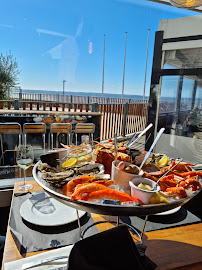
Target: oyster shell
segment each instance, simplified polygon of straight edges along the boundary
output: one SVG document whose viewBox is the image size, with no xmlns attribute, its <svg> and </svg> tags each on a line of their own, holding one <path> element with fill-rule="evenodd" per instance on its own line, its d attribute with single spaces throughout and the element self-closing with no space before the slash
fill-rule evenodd
<svg viewBox="0 0 202 270">
<path fill-rule="evenodd" d="M 90 164 L 86 166 L 81 167 L 83 168 L 78 169 L 78 173 L 81 174 L 88 174 L 92 175 L 97 174 L 103 174 L 104 172 L 104 167 L 103 165 L 98 163 L 93 163 L 95 164 Z"/>
<path fill-rule="evenodd" d="M 73 175 L 74 173 L 74 171 L 72 170 L 67 170 L 69 171 L 57 172 L 47 172 L 42 174 L 42 178 L 48 181 L 53 181 L 51 182 L 59 181 L 63 180 Z"/>
<path fill-rule="evenodd" d="M 109 174 L 96 174 L 94 179 L 95 181 L 100 180 L 109 180 L 111 178 Z"/>
<path fill-rule="evenodd" d="M 42 173 L 49 172 L 58 172 L 58 170 L 54 167 L 52 167 L 46 163 L 40 163 L 38 166 L 38 170 L 42 172 Z"/>
</svg>

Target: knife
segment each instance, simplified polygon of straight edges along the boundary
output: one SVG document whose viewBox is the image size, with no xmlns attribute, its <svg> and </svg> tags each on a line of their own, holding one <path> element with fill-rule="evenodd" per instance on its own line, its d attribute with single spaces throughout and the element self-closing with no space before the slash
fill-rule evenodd
<svg viewBox="0 0 202 270">
<path fill-rule="evenodd" d="M 128 148 L 132 148 L 130 147 L 142 136 L 150 129 L 153 125 L 151 122 L 139 135 L 135 136 L 136 134 L 134 136 L 128 144 L 128 146 L 127 144 Z"/>
<path fill-rule="evenodd" d="M 145 162 L 149 156 L 152 150 L 161 136 L 165 130 L 165 128 L 161 128 L 154 141 L 149 150 L 145 156 L 145 157 L 141 164 L 139 168 L 139 170 L 140 172 Z"/>
<path fill-rule="evenodd" d="M 28 269 L 35 266 L 47 263 L 48 262 L 49 262 L 60 259 L 68 258 L 70 256 L 56 256 L 58 257 L 53 257 L 41 260 L 28 263 L 23 264 L 22 266 L 22 270 Z"/>
</svg>

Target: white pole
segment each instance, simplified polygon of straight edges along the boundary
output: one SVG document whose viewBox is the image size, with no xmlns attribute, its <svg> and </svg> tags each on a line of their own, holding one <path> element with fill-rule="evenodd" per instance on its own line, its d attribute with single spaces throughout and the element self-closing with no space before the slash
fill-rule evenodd
<svg viewBox="0 0 202 270">
<path fill-rule="evenodd" d="M 65 84 L 66 80 L 63 80 L 63 96 L 64 94 L 65 88 Z"/>
<path fill-rule="evenodd" d="M 124 34 L 126 34 L 125 37 L 125 47 L 124 60 L 123 75 L 122 91 L 122 99 L 123 101 L 124 91 L 124 87 L 125 73 L 125 67 L 126 53 L 126 48 L 127 36 L 127 32 Z"/>
<path fill-rule="evenodd" d="M 144 84 L 143 97 L 143 102 L 145 98 L 146 81 L 147 69 L 147 64 L 148 54 L 149 40 L 150 29 L 148 29 L 148 33 L 147 48 L 146 57 L 145 72 Z"/>
<path fill-rule="evenodd" d="M 105 39 L 106 35 L 104 33 L 104 44 L 103 59 L 103 69 L 102 84 L 102 103 L 104 103 L 104 73 L 105 59 Z"/>
</svg>

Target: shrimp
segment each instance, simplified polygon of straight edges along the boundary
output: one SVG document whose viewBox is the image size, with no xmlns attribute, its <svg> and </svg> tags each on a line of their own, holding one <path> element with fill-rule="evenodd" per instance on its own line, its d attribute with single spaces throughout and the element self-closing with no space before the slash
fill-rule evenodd
<svg viewBox="0 0 202 270">
<path fill-rule="evenodd" d="M 86 201 L 90 200 L 97 199 L 106 199 L 119 200 L 121 202 L 134 201 L 139 204 L 142 204 L 142 202 L 138 199 L 134 197 L 132 197 L 126 193 L 115 190 L 109 188 L 101 190 L 91 192 L 86 195 L 81 199 Z"/>
<path fill-rule="evenodd" d="M 190 172 L 179 173 L 175 172 L 173 173 L 179 176 L 184 178 L 189 177 L 200 176 L 198 177 L 202 178 L 202 171 L 188 171 Z"/>
<path fill-rule="evenodd" d="M 101 190 L 105 189 L 109 189 L 109 188 L 102 184 L 100 184 L 93 182 L 95 183 L 87 183 L 79 185 L 76 187 L 74 192 L 71 197 L 71 199 L 76 200 L 77 200 L 81 199 L 83 194 L 92 192 L 93 191 Z"/>
<path fill-rule="evenodd" d="M 177 185 L 179 181 L 178 182 L 175 178 L 174 180 L 174 174 L 166 176 L 165 176 L 160 180 L 159 184 L 161 188 L 162 191 L 164 191 L 169 187 L 176 187 L 176 185 Z"/>
<path fill-rule="evenodd" d="M 148 173 L 144 171 L 143 177 L 144 176 L 146 178 L 148 178 L 156 182 L 157 182 L 158 178 L 153 176 Z"/>
<path fill-rule="evenodd" d="M 98 181 L 93 181 L 93 183 L 101 184 L 108 187 L 109 186 L 115 183 L 115 181 L 113 180 L 96 180 Z"/>
<path fill-rule="evenodd" d="M 168 186 L 172 187 L 177 185 L 179 181 L 180 180 L 175 179 L 174 174 L 171 175 L 169 175 L 164 177 L 159 181 L 167 185 Z"/>
<path fill-rule="evenodd" d="M 178 171 L 179 172 L 187 172 L 191 171 L 191 170 L 190 166 L 194 166 L 195 165 L 191 163 L 181 162 L 174 168 L 174 169 Z M 176 162 L 172 162 L 169 167 L 170 170 L 174 165 L 175 167 Z"/>
<path fill-rule="evenodd" d="M 160 191 L 161 194 L 166 197 L 171 196 L 178 196 L 180 200 L 181 199 L 187 197 L 187 194 L 184 188 L 182 187 L 169 187 L 171 188 L 167 188 L 166 191 L 162 192 L 164 191 Z"/>
<path fill-rule="evenodd" d="M 64 186 L 62 190 L 62 193 L 65 195 L 70 197 L 72 193 L 73 193 L 75 188 L 78 184 L 82 184 L 87 182 L 91 182 L 94 178 L 94 176 L 84 175 L 81 176 L 77 178 L 75 178 L 71 180 L 65 185 Z"/>
<path fill-rule="evenodd" d="M 196 190 L 201 188 L 201 185 L 199 181 L 193 177 L 194 178 L 190 178 L 180 182 L 178 186 L 180 186 L 184 188 L 185 189 L 192 188 L 192 191 L 196 191 Z"/>
</svg>

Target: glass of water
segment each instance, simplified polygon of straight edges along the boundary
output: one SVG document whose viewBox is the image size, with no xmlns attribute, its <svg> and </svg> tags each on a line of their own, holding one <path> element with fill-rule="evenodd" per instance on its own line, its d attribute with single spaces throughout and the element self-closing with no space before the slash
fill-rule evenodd
<svg viewBox="0 0 202 270">
<path fill-rule="evenodd" d="M 23 168 L 24 174 L 24 184 L 22 185 L 17 186 L 17 189 L 21 191 L 25 191 L 29 190 L 33 188 L 33 185 L 31 184 L 27 184 L 26 181 L 26 170 L 33 164 L 34 158 L 33 150 L 31 145 L 19 145 L 17 149 L 17 153 L 16 158 L 17 164 L 22 170 Z"/>
</svg>

